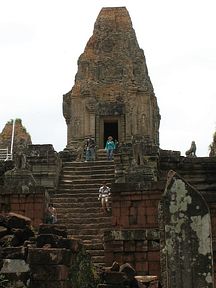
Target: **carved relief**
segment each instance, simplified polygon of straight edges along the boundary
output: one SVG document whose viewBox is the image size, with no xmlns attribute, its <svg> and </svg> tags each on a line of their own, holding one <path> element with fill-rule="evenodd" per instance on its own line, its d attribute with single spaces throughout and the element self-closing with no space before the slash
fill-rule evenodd
<svg viewBox="0 0 216 288">
<path fill-rule="evenodd" d="M 185 152 L 186 156 L 189 157 L 196 157 L 196 146 L 195 141 L 192 141 L 190 149 Z"/>
<path fill-rule="evenodd" d="M 65 118 L 67 124 L 71 123 L 70 122 L 71 116 L 71 100 L 70 96 L 72 96 L 68 93 L 69 94 L 65 94 L 63 97 L 63 114 Z"/>
<path fill-rule="evenodd" d="M 133 136 L 132 137 L 132 144 L 133 156 L 133 160 L 135 161 L 133 161 L 135 165 L 142 165 L 144 164 L 143 159 L 143 137 L 139 135 L 135 135 Z"/>
<path fill-rule="evenodd" d="M 91 97 L 87 99 L 86 99 L 85 103 L 86 109 L 89 111 L 87 112 L 93 113 L 95 112 L 97 101 L 95 98 Z"/>
</svg>

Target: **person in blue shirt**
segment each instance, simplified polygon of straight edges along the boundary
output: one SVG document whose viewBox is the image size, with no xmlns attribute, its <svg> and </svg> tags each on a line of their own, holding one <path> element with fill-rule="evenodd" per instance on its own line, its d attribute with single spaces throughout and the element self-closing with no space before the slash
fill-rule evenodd
<svg viewBox="0 0 216 288">
<path fill-rule="evenodd" d="M 112 160 L 113 154 L 114 149 L 115 151 L 115 144 L 113 140 L 112 136 L 109 136 L 106 142 L 105 149 L 107 153 L 107 156 L 108 160 Z"/>
</svg>

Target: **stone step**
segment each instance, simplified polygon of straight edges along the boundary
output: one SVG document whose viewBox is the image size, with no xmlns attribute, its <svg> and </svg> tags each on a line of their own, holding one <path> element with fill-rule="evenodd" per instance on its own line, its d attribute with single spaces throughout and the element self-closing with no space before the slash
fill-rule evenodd
<svg viewBox="0 0 216 288">
<path fill-rule="evenodd" d="M 93 193 L 95 192 L 97 194 L 102 184 L 101 183 L 99 184 L 96 183 L 95 185 L 83 185 L 81 188 L 81 185 L 75 184 L 76 185 L 68 184 L 62 185 L 58 187 L 58 194 L 74 194 L 75 197 L 79 194 L 85 193 L 85 195 L 88 195 L 88 193 Z M 110 187 L 111 187 L 111 184 L 109 183 L 106 184 Z"/>
<path fill-rule="evenodd" d="M 77 219 L 79 219 L 81 222 L 81 219 L 86 219 L 87 221 L 91 221 L 97 223 L 99 223 L 105 221 L 110 221 L 109 216 L 109 215 L 104 214 L 101 209 L 95 208 L 98 210 L 94 212 L 84 212 L 82 213 L 76 212 L 73 211 L 76 209 L 72 208 L 64 208 L 66 207 L 59 208 L 57 207 L 56 209 L 60 219 L 63 219 L 67 217 L 65 215 L 71 215 L 70 222 L 72 222 Z"/>
<path fill-rule="evenodd" d="M 100 241 L 100 243 L 96 243 L 94 242 L 95 240 L 94 241 L 90 241 L 90 243 L 87 242 L 89 241 L 83 241 L 83 245 L 84 244 L 86 249 L 90 251 L 99 250 L 103 252 L 104 255 L 104 249 L 103 251 L 104 247 L 103 245 Z M 93 242 L 95 243 L 92 243 Z"/>
<path fill-rule="evenodd" d="M 110 185 L 110 184 L 112 181 L 113 177 L 110 177 L 109 180 L 106 176 L 106 178 L 96 179 L 87 179 L 83 178 L 83 179 L 78 178 L 80 179 L 76 179 L 70 180 L 60 179 L 59 183 L 59 187 L 62 186 L 71 185 L 75 186 L 73 185 L 86 185 L 84 186 L 92 184 L 97 185 L 101 185 L 105 182 Z"/>
<path fill-rule="evenodd" d="M 81 167 L 83 167 L 93 169 L 96 167 L 101 166 L 114 166 L 114 160 L 99 160 L 95 161 L 81 162 L 75 162 L 77 161 L 71 162 L 64 162 L 63 165 L 64 169 L 66 167 L 75 167 L 77 169 Z"/>
<path fill-rule="evenodd" d="M 84 203 L 81 199 L 79 202 L 73 203 L 74 202 L 69 203 L 65 201 L 61 202 L 56 202 L 52 201 L 52 202 L 57 210 L 61 209 L 61 212 L 64 208 L 66 214 L 67 209 L 72 209 L 74 212 L 78 207 L 81 212 L 81 213 L 87 214 L 88 213 L 84 211 L 85 208 L 87 212 L 89 208 L 91 212 L 94 208 L 100 211 L 101 205 L 100 201 L 85 202 Z M 112 204 L 110 203 L 109 203 L 110 205 Z M 59 211 L 58 213 L 60 213 Z M 83 203 L 80 203 L 81 202 Z M 98 212 L 99 214 L 99 211 Z"/>
<path fill-rule="evenodd" d="M 103 256 L 94 256 L 92 255 L 91 257 L 93 262 L 95 263 L 93 264 L 98 264 L 103 267 L 104 267 L 104 265 L 105 257 Z"/>
<path fill-rule="evenodd" d="M 85 198 L 88 194 L 94 194 L 96 191 L 98 194 L 99 189 L 102 185 L 105 182 L 100 182 L 102 183 L 96 183 L 93 185 L 87 185 L 70 184 L 68 183 L 59 185 L 57 192 L 53 195 L 71 194 L 75 194 L 73 195 L 75 196 L 79 194 L 85 194 Z M 110 188 L 112 185 L 112 183 L 109 183 L 107 180 L 107 184 Z"/>
<path fill-rule="evenodd" d="M 92 256 L 90 257 L 95 257 L 93 258 L 100 256 L 104 257 L 104 250 L 102 249 L 93 250 L 91 249 L 86 249 L 87 253 L 88 253 Z"/>
<path fill-rule="evenodd" d="M 100 183 L 102 182 L 88 183 L 74 183 L 73 181 L 73 184 L 67 184 L 70 185 L 74 188 L 72 189 L 80 188 L 78 189 L 83 188 L 83 189 L 85 188 L 89 188 L 87 187 L 92 188 L 99 189 L 99 188 L 103 183 L 104 182 Z M 63 186 L 67 186 L 66 182 Z M 59 188 L 61 188 L 61 185 L 59 185 Z M 107 184 L 110 185 L 109 181 Z"/>
<path fill-rule="evenodd" d="M 58 194 L 73 194 L 77 195 L 80 194 L 85 193 L 85 195 L 89 193 L 94 193 L 94 192 L 96 193 L 97 192 L 98 194 L 99 188 L 101 185 L 99 185 L 95 190 L 95 187 L 88 187 L 82 188 L 76 187 L 76 189 L 72 189 L 72 187 L 58 187 Z M 111 186 L 110 184 L 107 186 Z"/>
<path fill-rule="evenodd" d="M 78 212 L 76 216 L 75 215 L 71 213 L 67 213 L 63 214 L 63 215 L 59 213 L 58 216 L 58 222 L 59 224 L 68 223 L 68 219 L 70 219 L 70 224 L 80 224 L 78 225 L 86 224 L 90 225 L 90 226 L 94 224 L 94 225 L 103 224 L 110 225 L 111 221 L 110 217 L 105 217 L 101 218 L 97 217 L 91 217 L 91 215 L 86 215 L 86 217 L 82 216 L 78 217 Z M 94 215 L 97 216 L 99 215 Z"/>
<path fill-rule="evenodd" d="M 105 215 L 102 210 L 100 201 L 98 201 L 99 188 L 105 181 L 110 187 L 114 180 L 115 172 L 114 165 L 114 161 L 110 161 L 104 160 L 105 161 L 79 162 L 67 162 L 63 163 L 63 168 L 61 172 L 57 194 L 53 195 L 52 201 L 57 210 L 58 218 L 58 223 L 66 226 L 68 234 L 73 237 L 82 241 L 86 247 L 87 250 L 91 256 L 94 264 L 104 265 L 104 254 L 103 239 L 104 231 L 111 230 L 111 213 Z"/>
<path fill-rule="evenodd" d="M 80 182 L 78 183 L 87 182 L 96 182 L 103 183 L 104 181 L 108 182 L 112 182 L 114 178 L 114 175 L 112 174 L 95 177 L 91 177 L 81 176 L 81 175 L 79 176 L 71 174 L 72 175 L 65 175 L 61 176 L 61 177 L 59 181 L 60 185 L 62 183 L 73 183 Z"/>
<path fill-rule="evenodd" d="M 115 167 L 110 167 L 100 166 L 102 167 L 97 167 L 97 169 L 85 169 L 85 167 L 81 169 L 69 168 L 64 168 L 62 169 L 62 173 L 66 175 L 71 174 L 76 175 L 80 176 L 78 175 L 93 175 L 102 174 L 104 175 L 113 173 L 115 171 L 114 168 Z"/>
<path fill-rule="evenodd" d="M 97 243 L 103 243 L 103 233 L 101 234 L 98 233 L 97 235 L 92 234 L 88 235 L 90 234 L 80 234 L 74 233 L 74 229 L 67 229 L 68 235 L 73 238 L 76 239 L 83 241 L 81 242 L 87 241 L 91 241 Z"/>
<path fill-rule="evenodd" d="M 98 238 L 94 238 L 86 240 L 87 239 L 82 240 L 82 243 L 88 247 L 88 245 L 94 245 L 92 246 L 97 245 L 101 245 L 99 246 L 103 245 L 101 241 L 101 237 L 96 237 Z"/>
<path fill-rule="evenodd" d="M 74 188 L 74 185 L 70 184 L 68 184 L 62 185 L 58 187 L 58 194 L 69 194 L 74 195 L 75 198 L 77 195 L 85 193 L 85 195 L 84 197 L 88 196 L 89 192 L 91 194 L 95 193 L 96 194 L 100 193 L 98 191 L 102 184 L 100 182 L 100 185 L 94 185 L 91 187 L 86 186 L 88 185 L 81 187 L 78 186 L 80 185 L 76 185 Z M 107 185 L 110 187 L 111 187 L 111 184 L 108 183 Z"/>
<path fill-rule="evenodd" d="M 91 173 L 89 170 L 87 174 L 85 171 L 82 171 L 82 174 L 77 172 L 71 171 L 70 173 L 66 171 L 62 174 L 60 179 L 75 179 L 79 178 L 88 180 L 89 179 L 94 179 L 103 178 L 107 177 L 112 178 L 114 177 L 114 172 L 113 170 L 107 171 L 106 170 L 103 174 L 101 170 L 99 171 L 95 171 L 95 173 Z"/>
<path fill-rule="evenodd" d="M 110 167 L 110 168 L 102 166 L 103 167 L 98 167 L 98 169 L 90 170 L 82 169 L 78 170 L 72 169 L 66 169 L 64 168 L 61 173 L 61 176 L 65 176 L 64 175 L 68 177 L 68 176 L 81 177 L 89 177 L 89 175 L 92 179 L 93 177 L 98 178 L 98 176 L 103 177 L 107 175 L 114 175 L 115 171 L 113 167 Z"/>
<path fill-rule="evenodd" d="M 88 224 L 80 223 L 77 224 L 73 223 L 68 224 L 66 220 L 64 222 L 61 218 L 61 220 L 58 220 L 58 223 L 67 227 L 67 229 L 73 229 L 77 230 L 77 233 L 85 234 L 85 232 L 90 234 L 97 235 L 99 234 L 103 234 L 103 230 L 111 228 L 111 225 L 107 223 L 86 223 Z M 79 231 L 81 232 L 78 232 Z"/>
<path fill-rule="evenodd" d="M 99 238 L 102 244 L 103 242 L 103 237 L 104 233 L 106 230 L 110 230 L 110 228 L 105 230 L 106 229 L 84 229 L 80 230 L 69 227 L 67 227 L 68 235 L 70 235 L 74 238 L 82 240 L 92 240 L 97 238 L 99 241 Z"/>
<path fill-rule="evenodd" d="M 52 199 L 61 198 L 69 198 L 78 197 L 76 196 L 82 197 L 82 198 L 87 196 L 91 197 L 95 197 L 95 195 L 98 195 L 98 192 L 94 191 L 96 190 L 92 191 L 87 191 L 87 193 L 85 189 L 84 192 L 80 192 L 76 193 L 74 190 L 73 193 L 62 193 L 54 194 L 54 197 L 53 195 Z"/>
<path fill-rule="evenodd" d="M 63 164 L 62 169 L 63 171 L 66 170 L 79 171 L 97 171 L 101 169 L 104 171 L 114 169 L 115 167 L 114 163 L 113 161 L 109 161 L 107 162 L 87 162 L 79 162 L 81 163 L 75 162 L 76 163 L 78 163 L 78 165 L 74 164 L 75 163 L 74 162 L 70 162 L 66 164 Z"/>
<path fill-rule="evenodd" d="M 65 209 L 67 206 L 67 208 L 71 207 L 75 208 L 79 207 L 80 208 L 87 208 L 96 207 L 100 207 L 100 204 L 98 200 L 96 198 L 95 201 L 90 201 L 92 202 L 81 200 L 83 199 L 79 199 L 77 202 L 75 198 L 74 201 L 70 201 L 68 200 L 72 198 L 58 198 L 54 201 L 52 201 L 55 207 L 58 207 L 56 206 L 58 203 L 65 204 Z M 67 205 L 68 203 L 69 205 L 69 206 Z"/>
<path fill-rule="evenodd" d="M 99 218 L 101 215 L 102 214 L 100 205 L 98 203 L 98 207 L 95 206 L 91 207 L 81 207 L 77 206 L 72 208 L 75 214 L 78 213 L 82 214 L 87 213 L 98 213 Z M 63 208 L 68 209 L 66 208 L 71 208 L 71 204 L 69 203 L 58 203 L 58 204 L 54 202 L 54 208 L 55 206 L 57 210 L 57 214 L 59 208 Z"/>
<path fill-rule="evenodd" d="M 98 196 L 99 194 L 97 190 L 96 189 L 95 193 L 91 193 L 89 196 L 87 193 L 83 195 L 79 193 L 75 193 L 68 196 L 65 196 L 69 194 L 62 194 L 62 197 L 56 197 L 54 196 L 51 198 L 57 202 L 62 202 L 64 200 L 68 201 L 72 203 L 81 201 L 84 202 L 90 202 L 98 200 Z"/>
</svg>

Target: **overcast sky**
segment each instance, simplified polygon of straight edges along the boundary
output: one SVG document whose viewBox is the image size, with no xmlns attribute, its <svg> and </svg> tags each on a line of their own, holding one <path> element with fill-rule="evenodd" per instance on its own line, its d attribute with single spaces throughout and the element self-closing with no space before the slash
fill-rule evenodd
<svg viewBox="0 0 216 288">
<path fill-rule="evenodd" d="M 212 141 L 212 137 L 216 127 L 216 36 L 216 0 L 130 0 L 126 1 L 110 0 L 57 0 L 0 0 L 0 133 L 8 120 L 15 118 L 21 118 L 25 127 L 32 137 L 33 144 L 52 144 L 57 152 L 65 149 L 67 131 L 62 112 L 62 96 L 70 90 L 74 84 L 74 78 L 77 71 L 77 61 L 93 31 L 95 21 L 102 7 L 115 6 L 127 6 L 140 47 L 144 50 L 150 77 L 154 88 L 161 114 L 160 137 L 160 148 L 180 151 L 183 156 L 193 140 L 197 143 L 197 156 L 208 156 L 209 152 L 208 147 Z"/>
</svg>

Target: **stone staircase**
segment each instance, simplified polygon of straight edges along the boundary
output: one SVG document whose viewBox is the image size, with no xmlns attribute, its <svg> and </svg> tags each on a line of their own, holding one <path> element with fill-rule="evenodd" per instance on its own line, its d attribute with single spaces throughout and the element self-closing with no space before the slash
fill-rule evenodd
<svg viewBox="0 0 216 288">
<path fill-rule="evenodd" d="M 100 201 L 98 201 L 98 190 L 105 180 L 107 184 L 110 185 L 114 179 L 114 161 L 100 160 L 89 162 L 64 162 L 59 182 L 58 193 L 52 197 L 52 201 L 58 213 L 58 223 L 67 226 L 68 234 L 77 239 L 81 239 L 86 247 L 87 251 L 91 254 L 94 264 L 99 265 L 104 265 L 104 259 L 103 236 L 105 230 L 111 229 L 111 212 L 109 215 L 104 213 L 101 208 Z"/>
</svg>

